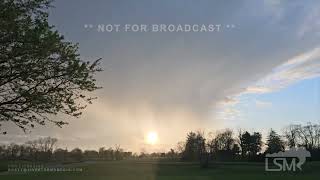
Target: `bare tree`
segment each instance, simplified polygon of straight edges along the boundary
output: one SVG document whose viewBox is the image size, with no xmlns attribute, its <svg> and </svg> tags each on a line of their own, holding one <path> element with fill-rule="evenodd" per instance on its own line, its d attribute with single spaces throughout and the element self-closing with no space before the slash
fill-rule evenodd
<svg viewBox="0 0 320 180">
<path fill-rule="evenodd" d="M 284 128 L 283 132 L 285 139 L 286 137 L 287 145 L 291 148 L 293 148 L 297 146 L 298 144 L 298 138 L 299 134 L 298 133 L 298 129 L 296 129 L 300 126 L 298 125 L 290 125 L 285 128 Z"/>
<path fill-rule="evenodd" d="M 210 144 L 210 148 L 212 148 L 216 151 L 217 150 L 223 150 L 230 151 L 232 149 L 233 145 L 235 142 L 234 137 L 233 139 L 233 134 L 232 130 L 228 129 L 227 129 L 223 131 L 218 133 L 215 138 L 211 140 Z"/>
<path fill-rule="evenodd" d="M 310 150 L 320 148 L 320 125 L 318 124 L 313 124 L 309 122 L 305 125 L 291 125 L 284 129 L 284 135 L 287 140 L 287 142 L 290 148 L 291 147 L 302 146 Z"/>
</svg>

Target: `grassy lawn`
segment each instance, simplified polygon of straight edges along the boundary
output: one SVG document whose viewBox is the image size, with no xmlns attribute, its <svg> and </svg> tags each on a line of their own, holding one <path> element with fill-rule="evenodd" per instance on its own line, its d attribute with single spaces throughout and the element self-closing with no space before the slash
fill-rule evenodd
<svg viewBox="0 0 320 180">
<path fill-rule="evenodd" d="M 8 180 L 12 179 L 49 180 L 53 179 L 58 180 L 98 180 L 102 179 L 119 180 L 135 179 L 140 180 L 189 180 L 193 179 L 197 180 L 216 179 L 245 179 L 260 180 L 269 179 L 274 180 L 279 179 L 283 180 L 302 179 L 316 179 L 320 177 L 320 162 L 309 162 L 302 168 L 304 168 L 302 172 L 264 172 L 264 163 L 235 163 L 213 164 L 208 169 L 202 169 L 195 163 L 169 162 L 143 161 L 120 161 L 114 162 L 88 162 L 65 165 L 65 167 L 81 167 L 83 172 L 67 172 L 25 173 L 19 174 L 7 173 L 3 173 L 0 175 L 0 179 Z"/>
</svg>

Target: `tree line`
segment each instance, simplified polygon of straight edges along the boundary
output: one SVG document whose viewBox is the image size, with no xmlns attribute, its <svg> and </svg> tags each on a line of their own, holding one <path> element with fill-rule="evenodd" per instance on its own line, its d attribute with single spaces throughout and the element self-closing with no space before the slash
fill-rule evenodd
<svg viewBox="0 0 320 180">
<path fill-rule="evenodd" d="M 263 142 L 261 132 L 251 132 L 239 130 L 238 134 L 236 136 L 232 130 L 228 129 L 219 132 L 214 136 L 206 139 L 203 132 L 192 132 L 188 133 L 181 156 L 181 159 L 187 161 L 200 161 L 203 166 L 207 166 L 210 160 L 219 161 L 263 161 L 266 154 L 276 153 L 291 148 L 304 148 L 311 152 L 311 160 L 320 160 L 320 125 L 317 124 L 308 123 L 304 125 L 290 125 L 284 128 L 282 134 L 277 133 L 275 130 L 271 129 L 268 134 L 265 142 Z"/>
<path fill-rule="evenodd" d="M 263 161 L 266 153 L 276 153 L 280 151 L 285 151 L 285 149 L 303 147 L 310 151 L 311 155 L 311 160 L 320 160 L 320 125 L 309 123 L 303 125 L 291 125 L 284 128 L 282 134 L 277 133 L 276 131 L 271 129 L 264 143 L 260 132 L 251 132 L 240 130 L 236 133 L 229 129 L 219 131 L 215 134 L 211 133 L 207 136 L 201 131 L 188 133 L 184 142 L 179 142 L 176 148 L 172 148 L 167 152 L 158 152 L 150 153 L 142 152 L 139 154 L 126 151 L 118 145 L 108 148 L 102 147 L 97 150 L 84 150 L 77 148 L 70 150 L 57 147 L 58 139 L 49 137 L 41 138 L 21 144 L 17 144 L 13 143 L 4 145 L 0 145 L 0 159 L 5 160 L 13 160 L 42 161 L 75 162 L 89 160 L 112 160 L 135 159 L 162 159 L 188 161 L 199 161 L 205 166 L 211 161 Z"/>
<path fill-rule="evenodd" d="M 15 160 L 38 161 L 43 161 L 47 162 L 47 161 L 70 162 L 76 162 L 88 160 L 120 160 L 132 157 L 132 152 L 126 152 L 118 145 L 115 146 L 115 148 L 107 148 L 101 147 L 98 151 L 94 150 L 83 150 L 79 148 L 75 148 L 70 151 L 66 149 L 56 147 L 58 140 L 57 138 L 46 137 L 44 138 L 40 138 L 32 141 L 28 141 L 23 144 L 17 144 L 13 143 L 5 145 L 0 145 L 0 160 Z"/>
</svg>

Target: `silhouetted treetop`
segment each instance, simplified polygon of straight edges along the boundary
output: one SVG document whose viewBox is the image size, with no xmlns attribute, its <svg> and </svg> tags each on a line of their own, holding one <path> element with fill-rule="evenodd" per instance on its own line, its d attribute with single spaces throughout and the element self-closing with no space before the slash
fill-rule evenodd
<svg viewBox="0 0 320 180">
<path fill-rule="evenodd" d="M 285 149 L 285 143 L 282 139 L 281 136 L 276 133 L 277 132 L 271 129 L 268 136 L 267 140 L 267 144 L 268 148 L 267 147 L 266 153 L 271 153 L 269 154 L 276 153 L 282 151 L 286 150 Z"/>
<path fill-rule="evenodd" d="M 81 114 L 81 110 L 85 108 L 87 103 L 91 103 L 93 97 L 89 97 L 88 93 L 99 88 L 96 84 L 94 76 L 96 72 L 101 71 L 99 67 L 99 60 L 91 62 L 81 60 L 78 53 L 78 45 L 65 40 L 48 22 L 48 13 L 47 11 L 50 6 L 51 0 L 2 0 L 0 3 L 0 102 L 0 124 L 9 121 L 13 123 L 24 130 L 32 128 L 37 124 L 44 125 L 48 122 L 61 126 L 67 122 L 49 119 L 49 115 L 54 115 L 61 113 L 77 117 Z"/>
</svg>

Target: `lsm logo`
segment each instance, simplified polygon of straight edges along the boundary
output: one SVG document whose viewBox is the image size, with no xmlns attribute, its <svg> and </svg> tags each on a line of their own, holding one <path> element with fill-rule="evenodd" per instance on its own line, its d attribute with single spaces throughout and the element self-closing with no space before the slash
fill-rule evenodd
<svg viewBox="0 0 320 180">
<path fill-rule="evenodd" d="M 301 166 L 306 162 L 306 158 L 311 156 L 310 152 L 302 148 L 293 148 L 284 152 L 280 152 L 271 154 L 266 154 L 265 163 L 265 170 L 268 171 L 296 171 L 297 167 L 300 171 L 302 171 L 302 167 Z M 270 162 L 272 162 L 274 166 L 269 166 L 269 159 L 273 159 Z"/>
</svg>

